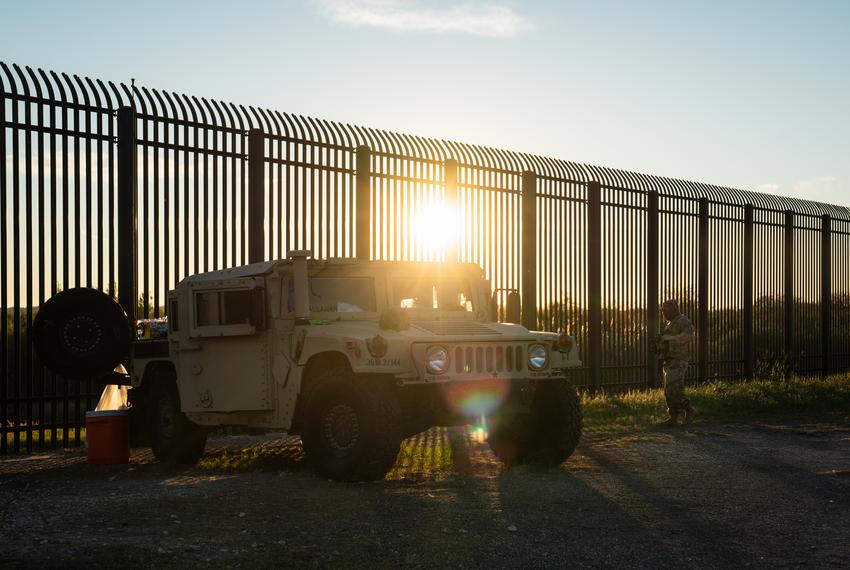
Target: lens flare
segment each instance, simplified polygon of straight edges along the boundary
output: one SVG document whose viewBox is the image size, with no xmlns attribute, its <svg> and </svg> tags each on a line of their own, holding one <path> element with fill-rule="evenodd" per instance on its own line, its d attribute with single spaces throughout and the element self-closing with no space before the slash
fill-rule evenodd
<svg viewBox="0 0 850 570">
<path fill-rule="evenodd" d="M 456 413 L 469 418 L 476 418 L 485 417 L 491 414 L 503 403 L 507 397 L 509 389 L 509 381 L 501 379 L 481 379 L 472 381 L 454 382 L 441 385 L 441 394 L 450 410 Z"/>
<path fill-rule="evenodd" d="M 479 444 L 486 443 L 488 436 L 488 431 L 486 419 L 486 416 L 482 415 L 476 423 L 472 427 L 471 431 L 472 437 L 474 442 Z"/>
</svg>

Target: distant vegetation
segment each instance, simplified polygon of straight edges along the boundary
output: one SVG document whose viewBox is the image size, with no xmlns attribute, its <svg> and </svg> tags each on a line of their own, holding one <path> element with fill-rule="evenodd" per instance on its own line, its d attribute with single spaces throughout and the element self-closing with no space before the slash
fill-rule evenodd
<svg viewBox="0 0 850 570">
<path fill-rule="evenodd" d="M 832 376 L 824 380 L 817 378 L 799 378 L 789 381 L 759 379 L 750 381 L 718 381 L 688 388 L 688 395 L 697 411 L 698 423 L 708 421 L 716 422 L 729 421 L 748 422 L 773 419 L 777 420 L 802 419 L 812 420 L 847 419 L 850 415 L 850 374 Z M 585 429 L 645 429 L 666 418 L 666 407 L 663 393 L 660 389 L 613 394 L 585 395 L 583 403 Z"/>
<path fill-rule="evenodd" d="M 648 334 L 651 339 L 655 335 L 645 330 L 645 309 L 603 307 L 602 337 L 603 349 L 603 365 L 638 365 L 646 360 Z M 757 377 L 772 377 L 785 369 L 776 362 L 785 361 L 782 327 L 783 303 L 781 298 L 764 296 L 754 302 L 753 341 Z M 741 308 L 724 308 L 709 312 L 708 335 L 709 361 L 718 361 L 714 373 L 723 376 L 736 376 L 742 372 L 739 362 L 718 362 L 720 361 L 743 361 L 743 312 Z M 801 373 L 819 368 L 821 350 L 820 303 L 795 302 L 795 352 L 790 359 L 791 368 Z M 545 330 L 563 330 L 578 337 L 582 351 L 586 348 L 587 328 L 586 308 L 570 303 L 555 303 L 538 310 L 538 321 Z M 840 294 L 833 297 L 832 337 L 834 354 L 850 355 L 850 334 L 845 326 L 850 318 L 850 294 Z M 696 315 L 685 308 L 686 315 L 696 324 Z M 696 359 L 695 346 L 692 356 Z"/>
</svg>

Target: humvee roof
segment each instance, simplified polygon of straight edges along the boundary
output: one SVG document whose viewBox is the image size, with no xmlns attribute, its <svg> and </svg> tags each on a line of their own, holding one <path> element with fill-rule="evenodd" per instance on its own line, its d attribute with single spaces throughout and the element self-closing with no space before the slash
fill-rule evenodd
<svg viewBox="0 0 850 570">
<path fill-rule="evenodd" d="M 360 265 L 366 264 L 377 269 L 392 268 L 403 269 L 407 268 L 418 271 L 438 267 L 445 267 L 449 265 L 456 270 L 465 270 L 472 271 L 483 276 L 483 270 L 476 263 L 455 263 L 449 264 L 438 262 L 388 261 L 362 261 L 351 258 L 332 258 L 327 260 L 309 260 L 310 267 L 325 265 L 331 266 Z M 274 268 L 293 264 L 291 259 L 281 259 L 254 263 L 237 267 L 196 274 L 186 277 L 182 282 L 189 283 L 195 283 L 264 275 L 270 273 Z"/>
</svg>

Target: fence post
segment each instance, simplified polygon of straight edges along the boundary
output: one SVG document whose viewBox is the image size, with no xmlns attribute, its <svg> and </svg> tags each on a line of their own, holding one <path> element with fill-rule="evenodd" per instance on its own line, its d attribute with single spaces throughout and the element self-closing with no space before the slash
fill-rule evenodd
<svg viewBox="0 0 850 570">
<path fill-rule="evenodd" d="M 456 214 L 459 213 L 458 202 L 458 162 L 454 159 L 447 159 L 444 163 L 444 203 L 447 208 L 453 209 Z M 459 260 L 458 249 L 458 228 L 453 227 L 449 229 L 453 233 L 445 254 L 445 262 L 455 263 Z M 459 217 L 455 220 L 459 223 Z"/>
<path fill-rule="evenodd" d="M 530 330 L 537 330 L 536 269 L 537 254 L 536 239 L 536 181 L 536 174 L 532 171 L 522 171 L 522 212 L 521 245 L 522 259 L 521 263 L 522 289 L 522 325 Z"/>
<path fill-rule="evenodd" d="M 794 355 L 794 279 L 793 271 L 794 267 L 794 214 L 793 210 L 787 210 L 785 214 L 784 233 L 784 303 L 783 335 L 786 367 L 790 367 L 793 361 Z"/>
<path fill-rule="evenodd" d="M 825 377 L 829 375 L 832 369 L 832 335 L 831 316 L 832 301 L 831 242 L 831 218 L 827 215 L 822 215 L 822 226 L 821 267 L 822 271 L 821 284 L 821 331 L 822 353 L 822 376 Z"/>
<path fill-rule="evenodd" d="M 601 370 L 602 336 L 601 331 L 602 313 L 601 294 L 602 280 L 601 269 L 602 265 L 601 260 L 602 247 L 601 240 L 602 229 L 601 202 L 601 190 L 600 183 L 596 181 L 590 181 L 587 187 L 587 199 L 588 209 L 587 214 L 588 234 L 587 239 L 588 255 L 587 262 L 588 310 L 588 358 L 590 387 L 594 392 L 601 388 Z"/>
<path fill-rule="evenodd" d="M 370 237 L 371 215 L 371 149 L 366 145 L 361 145 L 356 148 L 355 219 L 356 258 L 360 260 L 369 260 L 371 243 Z"/>
<path fill-rule="evenodd" d="M 659 331 L 659 197 L 657 191 L 653 190 L 647 194 L 647 205 L 646 242 L 647 246 L 646 281 L 647 335 L 648 358 L 646 370 L 646 383 L 648 387 L 657 387 L 659 378 L 658 361 L 653 345 L 655 337 Z"/>
<path fill-rule="evenodd" d="M 131 107 L 125 106 L 118 109 L 117 116 L 117 229 L 118 269 L 117 279 L 118 301 L 126 313 L 133 332 L 135 326 L 137 307 L 137 222 L 136 208 L 137 182 L 136 145 L 136 119 L 135 110 Z"/>
<path fill-rule="evenodd" d="M 751 380 L 754 375 L 754 298 L 754 212 L 752 204 L 746 204 L 744 214 L 743 275 L 743 377 Z"/>
<path fill-rule="evenodd" d="M 248 173 L 249 177 L 248 200 L 248 263 L 265 261 L 265 193 L 265 141 L 263 131 L 255 128 L 250 130 L 248 136 Z"/>
<path fill-rule="evenodd" d="M 709 310 L 709 281 L 708 277 L 709 265 L 709 200 L 704 197 L 699 200 L 699 212 L 698 233 L 699 237 L 698 248 L 698 336 L 697 340 L 698 346 L 698 378 L 701 383 L 708 379 L 708 332 Z"/>
</svg>

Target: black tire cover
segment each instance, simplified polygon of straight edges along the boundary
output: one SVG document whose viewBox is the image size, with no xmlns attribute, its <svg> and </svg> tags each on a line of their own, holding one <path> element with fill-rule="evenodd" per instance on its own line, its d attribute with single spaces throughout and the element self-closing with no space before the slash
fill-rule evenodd
<svg viewBox="0 0 850 570">
<path fill-rule="evenodd" d="M 42 363 L 49 369 L 62 376 L 77 380 L 97 379 L 109 373 L 120 363 L 125 362 L 129 354 L 130 332 L 127 317 L 120 305 L 110 296 L 98 290 L 89 288 L 74 288 L 57 293 L 40 307 L 33 324 L 33 343 Z"/>
</svg>

